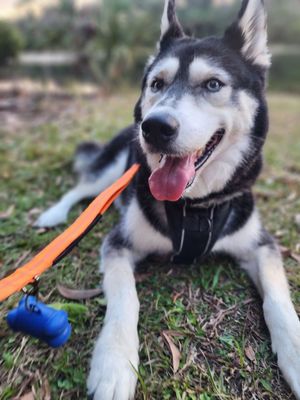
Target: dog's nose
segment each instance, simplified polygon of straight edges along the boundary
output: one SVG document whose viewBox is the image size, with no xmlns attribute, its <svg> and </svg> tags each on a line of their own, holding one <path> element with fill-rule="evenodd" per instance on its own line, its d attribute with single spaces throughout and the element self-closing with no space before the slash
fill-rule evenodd
<svg viewBox="0 0 300 400">
<path fill-rule="evenodd" d="M 158 114 L 153 114 L 143 121 L 142 126 L 143 136 L 147 143 L 151 144 L 155 146 L 159 147 L 167 145 L 177 137 L 179 128 L 179 123 L 176 118 L 169 114 L 165 113 L 156 113 Z"/>
</svg>

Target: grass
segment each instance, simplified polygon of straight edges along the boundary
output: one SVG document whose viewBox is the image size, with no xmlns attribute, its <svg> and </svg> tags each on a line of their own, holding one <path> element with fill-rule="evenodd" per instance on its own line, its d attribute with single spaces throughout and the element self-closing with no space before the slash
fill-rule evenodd
<svg viewBox="0 0 300 400">
<path fill-rule="evenodd" d="M 139 382 L 136 399 L 141 400 L 290 399 L 294 398 L 281 376 L 271 351 L 269 336 L 261 313 L 261 302 L 247 277 L 227 260 L 213 259 L 203 264 L 182 269 L 167 263 L 145 263 L 141 266 L 142 280 L 137 286 L 141 304 L 139 331 L 141 340 L 140 354 Z M 38 214 L 53 202 L 75 182 L 71 170 L 71 159 L 76 144 L 86 139 L 106 140 L 119 129 L 131 122 L 132 109 L 137 96 L 135 92 L 126 92 L 119 96 L 79 98 L 31 97 L 28 107 L 15 114 L 5 115 L 5 123 L 0 129 L 0 156 L 1 160 L 0 179 L 0 266 L 2 275 L 11 268 L 21 264 L 58 234 L 63 228 L 48 231 L 32 229 L 31 225 Z M 78 302 L 63 299 L 55 289 L 58 282 L 76 288 L 92 288 L 98 286 L 101 278 L 98 272 L 98 249 L 102 239 L 117 219 L 115 211 L 109 211 L 102 223 L 66 258 L 55 268 L 44 274 L 41 279 L 41 298 L 48 304 L 57 303 L 71 309 L 73 334 L 66 346 L 57 350 L 52 350 L 37 340 L 9 331 L 5 321 L 6 312 L 17 304 L 20 296 L 14 295 L 0 306 L 0 400 L 19 398 L 30 391 L 36 399 L 86 399 L 85 381 L 93 343 L 102 323 L 105 311 L 102 297 Z M 300 173 L 300 144 L 299 140 L 300 122 L 300 96 L 291 96 L 278 93 L 269 95 L 271 114 L 271 129 L 266 151 L 266 167 L 256 187 L 257 199 L 266 226 L 290 252 L 299 253 L 299 229 L 294 221 L 295 215 L 300 213 L 299 187 Z M 285 257 L 285 263 L 296 307 L 300 313 L 300 277 L 299 266 L 291 257 Z M 170 354 L 161 334 L 164 330 L 171 331 L 172 337 L 181 354 L 179 369 L 174 375 Z M 69 222 L 85 207 L 82 203 L 72 211 Z"/>
</svg>

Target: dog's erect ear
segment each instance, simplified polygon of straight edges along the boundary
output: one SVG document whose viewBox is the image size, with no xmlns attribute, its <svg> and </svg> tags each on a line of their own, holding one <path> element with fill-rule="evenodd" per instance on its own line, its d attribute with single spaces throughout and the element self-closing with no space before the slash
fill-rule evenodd
<svg viewBox="0 0 300 400">
<path fill-rule="evenodd" d="M 165 0 L 164 10 L 161 22 L 161 34 L 159 47 L 162 48 L 168 45 L 169 42 L 173 40 L 184 36 L 183 30 L 178 20 L 176 13 L 176 9 L 175 0 Z"/>
<path fill-rule="evenodd" d="M 235 22 L 226 30 L 224 38 L 229 46 L 241 52 L 244 58 L 250 61 L 255 65 L 262 67 L 266 69 L 270 67 L 271 63 L 271 57 L 267 45 L 267 27 L 266 14 L 263 0 L 243 0 L 242 6 L 237 21 Z"/>
</svg>

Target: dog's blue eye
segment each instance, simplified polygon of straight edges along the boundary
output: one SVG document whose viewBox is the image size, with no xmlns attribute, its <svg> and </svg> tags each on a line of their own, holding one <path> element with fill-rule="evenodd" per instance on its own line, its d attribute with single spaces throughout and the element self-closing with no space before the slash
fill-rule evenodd
<svg viewBox="0 0 300 400">
<path fill-rule="evenodd" d="M 219 92 L 224 85 L 224 84 L 217 79 L 209 79 L 205 84 L 205 88 L 209 91 L 213 93 Z"/>
<path fill-rule="evenodd" d="M 163 79 L 156 78 L 152 81 L 151 86 L 152 92 L 156 93 L 160 91 L 164 88 L 165 83 L 164 83 Z"/>
</svg>

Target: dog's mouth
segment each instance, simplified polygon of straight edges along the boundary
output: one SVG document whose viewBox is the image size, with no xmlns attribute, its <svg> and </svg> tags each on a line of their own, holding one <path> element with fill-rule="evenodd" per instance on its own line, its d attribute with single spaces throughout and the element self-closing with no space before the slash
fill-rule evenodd
<svg viewBox="0 0 300 400">
<path fill-rule="evenodd" d="M 153 171 L 149 179 L 149 186 L 152 194 L 158 201 L 176 201 L 181 198 L 185 190 L 193 184 L 197 171 L 206 163 L 220 143 L 225 133 L 225 129 L 221 128 L 211 138 L 204 148 L 193 153 L 187 155 L 183 157 L 179 157 L 171 155 L 166 155 L 162 154 L 158 168 Z"/>
</svg>

